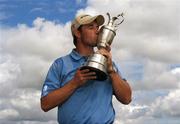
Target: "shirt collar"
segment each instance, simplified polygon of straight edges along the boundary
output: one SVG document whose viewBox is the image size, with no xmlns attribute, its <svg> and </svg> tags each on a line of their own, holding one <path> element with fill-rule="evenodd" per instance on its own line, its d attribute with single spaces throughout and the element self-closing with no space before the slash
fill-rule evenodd
<svg viewBox="0 0 180 124">
<path fill-rule="evenodd" d="M 70 54 L 72 58 L 76 60 L 79 60 L 84 57 L 81 55 L 76 51 L 75 50 L 74 48 Z"/>
</svg>

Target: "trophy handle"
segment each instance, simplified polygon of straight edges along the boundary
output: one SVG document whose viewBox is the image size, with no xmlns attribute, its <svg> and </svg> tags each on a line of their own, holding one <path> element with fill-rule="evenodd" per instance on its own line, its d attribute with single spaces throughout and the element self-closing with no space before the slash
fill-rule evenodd
<svg viewBox="0 0 180 124">
<path fill-rule="evenodd" d="M 123 23 L 125 18 L 124 17 L 124 13 L 122 13 L 117 16 L 118 21 L 121 16 L 122 18 L 122 20 L 118 23 L 115 24 L 114 27 L 118 27 L 121 23 Z M 116 28 L 116 30 L 117 30 L 117 29 Z"/>
<path fill-rule="evenodd" d="M 110 15 L 111 14 L 107 13 L 108 17 L 108 24 L 110 23 L 111 17 L 110 19 Z"/>
</svg>

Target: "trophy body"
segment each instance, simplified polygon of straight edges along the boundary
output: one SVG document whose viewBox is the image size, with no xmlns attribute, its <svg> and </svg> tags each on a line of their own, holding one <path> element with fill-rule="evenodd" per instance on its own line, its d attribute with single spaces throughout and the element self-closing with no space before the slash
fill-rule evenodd
<svg viewBox="0 0 180 124">
<path fill-rule="evenodd" d="M 101 27 L 100 32 L 98 36 L 98 43 L 97 45 L 98 49 L 104 48 L 105 49 L 108 47 L 106 46 L 110 46 L 116 34 L 116 29 L 117 31 L 116 27 L 121 24 L 124 20 L 124 17 L 123 20 L 122 19 L 120 23 L 118 23 L 114 24 L 115 20 L 120 19 L 118 18 L 119 16 L 123 17 L 123 13 L 119 15 L 116 17 L 110 18 L 110 16 L 108 12 L 107 14 L 109 18 L 109 21 L 107 25 Z M 88 58 L 88 59 L 86 63 L 80 68 L 83 69 L 90 69 L 88 70 L 92 71 L 96 73 L 97 80 L 101 80 L 99 81 L 106 80 L 107 78 L 107 58 L 101 54 L 100 53 L 96 53 L 92 55 Z"/>
</svg>

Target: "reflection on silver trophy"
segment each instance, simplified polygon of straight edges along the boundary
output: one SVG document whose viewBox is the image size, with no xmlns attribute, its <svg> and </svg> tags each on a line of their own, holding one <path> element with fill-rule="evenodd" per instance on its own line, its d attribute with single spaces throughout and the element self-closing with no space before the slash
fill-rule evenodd
<svg viewBox="0 0 180 124">
<path fill-rule="evenodd" d="M 97 45 L 98 49 L 105 48 L 105 49 L 112 44 L 112 42 L 116 34 L 117 27 L 124 21 L 123 13 L 119 14 L 118 16 L 114 17 L 111 18 L 109 13 L 107 13 L 108 17 L 108 24 L 101 27 L 98 37 L 98 43 Z M 101 54 L 99 53 L 95 53 L 89 57 L 87 61 L 81 68 L 82 69 L 89 69 L 91 71 L 95 72 L 97 77 L 97 80 L 106 80 L 107 78 L 107 58 Z M 120 19 L 121 17 L 121 21 Z"/>
</svg>

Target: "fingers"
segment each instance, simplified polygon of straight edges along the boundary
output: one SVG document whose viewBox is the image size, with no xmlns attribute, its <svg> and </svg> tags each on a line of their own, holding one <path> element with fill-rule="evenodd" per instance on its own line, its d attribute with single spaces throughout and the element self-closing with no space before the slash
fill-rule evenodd
<svg viewBox="0 0 180 124">
<path fill-rule="evenodd" d="M 83 80 L 89 80 L 96 79 L 96 73 L 91 71 L 88 69 L 83 69 L 85 70 L 80 70 L 80 73 Z"/>
<path fill-rule="evenodd" d="M 84 70 L 80 70 L 80 71 L 82 74 L 85 73 L 89 72 L 91 70 L 87 69 L 82 69 Z"/>
<path fill-rule="evenodd" d="M 95 76 L 90 76 L 88 77 L 84 77 L 84 80 L 94 80 L 98 78 Z"/>
<path fill-rule="evenodd" d="M 89 72 L 82 75 L 85 77 L 95 76 L 97 74 L 94 72 Z"/>
<path fill-rule="evenodd" d="M 109 44 L 107 42 L 106 45 L 106 49 L 109 53 L 111 50 L 111 48 Z"/>
<path fill-rule="evenodd" d="M 83 85 L 89 80 L 93 80 L 97 79 L 96 74 L 96 73 L 89 70 L 90 69 L 85 69 L 81 70 L 80 68 L 78 69 L 77 70 L 73 78 L 73 80 L 78 86 L 78 87 Z"/>
<path fill-rule="evenodd" d="M 111 55 L 112 54 L 105 49 L 100 49 L 100 51 L 99 49 L 97 53 L 99 53 L 103 55 L 108 58 L 112 58 Z"/>
</svg>

